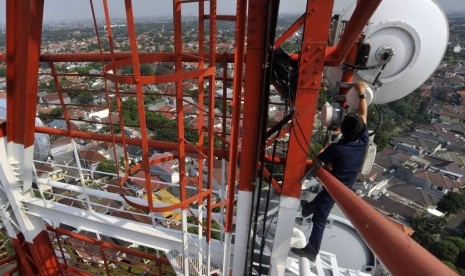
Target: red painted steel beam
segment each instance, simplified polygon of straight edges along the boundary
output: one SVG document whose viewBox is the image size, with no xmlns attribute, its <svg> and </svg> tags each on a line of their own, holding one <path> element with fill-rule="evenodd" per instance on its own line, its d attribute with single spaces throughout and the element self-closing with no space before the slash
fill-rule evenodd
<svg viewBox="0 0 465 276">
<path fill-rule="evenodd" d="M 73 267 L 67 267 L 67 270 L 70 275 L 77 276 L 95 276 L 95 274 L 86 272 L 80 269 Z"/>
<path fill-rule="evenodd" d="M 127 21 L 129 41 L 130 41 L 131 55 L 132 66 L 134 70 L 134 76 L 132 76 L 135 83 L 137 105 L 138 107 L 138 112 L 140 123 L 140 127 L 142 147 L 142 161 L 145 177 L 145 185 L 146 191 L 152 191 L 151 174 L 149 160 L 149 152 L 147 127 L 146 120 L 144 98 L 142 85 L 141 81 L 140 62 L 138 53 L 138 49 L 136 37 L 136 32 L 132 6 L 132 0 L 125 0 L 126 15 Z M 147 192 L 148 207 L 153 208 L 153 196 L 152 192 Z M 182 170 L 181 161 L 179 161 L 180 175 Z"/>
<path fill-rule="evenodd" d="M 376 10 L 382 0 L 358 0 L 354 11 L 351 18 L 347 24 L 341 37 L 336 47 L 329 48 L 325 60 L 325 65 L 334 66 L 339 66 L 345 59 L 349 53 L 353 46 L 358 40 L 364 28 L 373 14 Z"/>
<path fill-rule="evenodd" d="M 144 76 L 140 76 L 136 78 L 132 75 L 122 75 L 112 74 L 108 73 L 107 68 L 111 68 L 116 66 L 116 68 L 120 68 L 124 65 L 129 65 L 129 60 L 120 60 L 113 63 L 111 63 L 104 67 L 106 72 L 107 70 L 106 79 L 114 82 L 130 84 L 152 84 L 172 82 L 184 80 L 189 79 L 193 79 L 198 78 L 202 76 L 210 76 L 215 74 L 214 68 L 210 68 L 206 69 L 190 71 L 179 71 L 173 74 L 160 75 Z M 150 62 L 154 62 L 156 60 L 150 60 Z"/>
<path fill-rule="evenodd" d="M 179 156 L 178 167 L 180 187 L 180 197 L 181 203 L 185 201 L 187 197 L 186 187 L 187 183 L 185 167 L 185 154 L 186 144 L 184 141 L 184 118 L 183 97 L 182 80 L 180 79 L 175 82 L 176 102 L 176 113 L 178 140 L 178 148 L 177 148 Z M 178 0 L 173 0 L 173 5 L 174 51 L 175 73 L 182 73 L 182 35 L 181 2 Z"/>
<path fill-rule="evenodd" d="M 259 153 L 261 128 L 260 124 L 262 100 L 264 88 L 263 86 L 264 72 L 263 67 L 266 62 L 265 58 L 266 48 L 265 42 L 267 18 L 265 11 L 269 1 L 259 0 L 249 4 L 248 15 L 249 19 L 247 29 L 247 53 L 248 57 L 246 65 L 246 76 L 251 76 L 245 79 L 245 83 L 243 117 L 242 140 L 241 147 L 247 150 L 247 154 L 242 154 L 240 158 L 240 169 L 239 190 L 246 191 L 253 191 L 257 170 L 257 166 Z"/>
<path fill-rule="evenodd" d="M 296 96 L 295 101 L 295 112 L 292 122 L 293 124 L 290 133 L 288 152 L 282 188 L 282 194 L 290 197 L 299 198 L 301 186 L 300 181 L 304 175 L 308 156 L 312 133 L 314 119 L 317 108 L 317 103 L 321 81 L 325 58 L 325 52 L 329 35 L 328 33 L 333 5 L 333 1 L 323 1 L 309 0 L 307 5 L 304 29 L 302 39 L 302 49 L 299 59 L 299 70 Z"/>
<path fill-rule="evenodd" d="M 208 140 L 207 165 L 208 171 L 207 188 L 212 190 L 213 184 L 214 158 L 214 127 L 215 123 L 214 119 L 215 101 L 215 75 L 212 75 L 209 79 L 209 102 L 208 125 Z M 217 0 L 210 0 L 210 9 L 209 13 L 210 17 L 209 32 L 209 68 L 216 68 L 215 50 L 212 49 L 216 49 L 217 31 Z M 209 194 L 207 198 L 207 227 L 206 240 L 208 244 L 211 240 L 212 214 L 212 194 Z M 222 124 L 226 124 L 225 120 Z"/>
<path fill-rule="evenodd" d="M 47 231 L 43 230 L 33 239 L 32 243 L 25 241 L 23 234 L 18 234 L 17 238 L 12 238 L 13 243 L 15 246 L 18 266 L 19 271 L 21 271 L 21 275 L 61 275 L 61 269 L 53 247 L 51 246 L 51 242 Z"/>
<path fill-rule="evenodd" d="M 26 244 L 24 240 L 24 237 L 22 233 L 19 233 L 16 238 L 11 238 L 12 241 L 14 246 L 15 246 L 15 250 L 17 258 L 17 263 L 18 269 L 21 275 L 34 275 L 37 270 L 36 266 L 31 266 L 30 260 L 27 256 L 29 252 L 27 250 L 27 246 L 23 246 Z"/>
<path fill-rule="evenodd" d="M 274 46 L 275 49 L 278 48 L 291 36 L 302 26 L 305 21 L 305 14 L 300 17 L 275 41 Z"/>
<path fill-rule="evenodd" d="M 41 126 L 36 126 L 35 128 L 36 132 L 45 134 L 65 136 L 82 139 L 89 139 L 99 141 L 121 143 L 123 143 L 123 139 L 122 136 L 114 136 L 107 134 L 94 133 L 75 130 L 68 131 L 63 129 L 58 129 L 49 127 Z M 169 142 L 156 140 L 149 140 L 148 143 L 150 147 L 167 151 L 176 151 L 178 148 L 178 144 L 173 142 Z M 131 145 L 136 145 L 140 146 L 142 144 L 142 140 L 138 138 L 133 138 L 125 137 L 125 143 Z M 227 154 L 221 149 L 214 149 L 215 156 L 226 158 Z M 193 153 L 197 153 L 198 149 L 193 146 L 189 144 L 186 144 L 186 151 Z M 206 153 L 205 150 L 202 152 Z"/>
<path fill-rule="evenodd" d="M 43 275 L 61 275 L 61 269 L 60 264 L 57 257 L 55 253 L 55 249 L 51 245 L 51 241 L 47 231 L 43 230 L 34 238 L 32 243 L 27 243 L 30 251 L 35 261 L 34 265 L 37 266 L 42 276 Z"/>
<path fill-rule="evenodd" d="M 43 62 L 102 62 L 100 61 L 108 62 L 112 61 L 112 57 L 112 53 L 106 53 L 93 52 L 89 53 L 80 53 L 58 54 L 44 54 L 40 55 L 40 61 Z M 174 62 L 175 58 L 175 54 L 167 52 L 159 53 L 152 53 L 140 52 L 139 55 L 141 59 L 145 58 L 155 60 L 159 62 Z M 208 58 L 208 54 L 201 55 L 196 53 L 183 54 L 183 61 L 188 62 L 197 62 L 201 59 Z M 234 53 L 215 53 L 215 57 L 217 61 L 222 62 L 227 62 L 232 63 L 234 60 Z M 113 54 L 115 60 L 127 59 L 131 58 L 131 52 L 117 52 Z"/>
<path fill-rule="evenodd" d="M 17 259 L 15 255 L 10 255 L 12 256 L 9 256 L 5 258 L 0 260 L 0 265 L 2 265 L 12 262 L 17 260 L 15 259 Z"/>
<path fill-rule="evenodd" d="M 0 138 L 2 138 L 6 136 L 7 134 L 7 126 L 6 122 L 0 122 Z"/>
<path fill-rule="evenodd" d="M 60 83 L 58 79 L 58 77 L 56 73 L 55 67 L 53 63 L 49 63 L 50 69 L 51 69 L 51 73 L 53 78 L 56 90 L 58 94 L 60 105 L 62 109 L 66 124 L 68 130 L 71 130 L 71 124 L 69 115 L 68 110 L 65 105 L 64 98 L 63 100 L 63 95 Z"/>
<path fill-rule="evenodd" d="M 7 9 L 6 21 L 7 27 L 7 42 L 6 46 L 7 54 L 7 105 L 12 108 L 7 108 L 7 116 L 9 119 L 7 126 L 8 132 L 7 134 L 8 140 L 22 145 L 26 148 L 34 144 L 34 131 L 36 107 L 37 88 L 42 25 L 44 1 L 22 0 L 24 1 L 6 1 Z"/>
<path fill-rule="evenodd" d="M 61 228 L 54 228 L 48 224 L 47 228 L 48 230 L 60 235 L 65 235 L 70 237 L 76 239 L 89 243 L 96 245 L 116 251 L 120 251 L 127 254 L 157 262 L 161 262 L 165 264 L 169 264 L 169 261 L 165 258 L 159 258 L 149 253 L 131 248 L 126 247 L 104 241 L 102 241 L 77 233 Z"/>
<path fill-rule="evenodd" d="M 394 224 L 383 216 L 362 199 L 333 176 L 327 170 L 320 168 L 317 172 L 317 176 L 324 185 L 326 189 L 354 226 L 363 239 L 392 275 L 457 275 L 456 273 L 408 236 L 397 228 Z"/>
<path fill-rule="evenodd" d="M 34 137 L 39 58 L 41 40 L 44 0 L 23 0 L 21 1 L 6 1 L 7 11 L 6 19 L 7 27 L 7 43 L 6 47 L 7 53 L 7 103 L 8 107 L 7 112 L 7 140 L 27 149 L 34 145 Z M 51 244 L 45 231 L 41 231 L 32 241 L 25 241 L 23 234 L 19 233 L 17 238 L 13 239 L 18 255 L 18 268 L 20 272 L 29 275 L 39 273 L 43 275 L 56 275 L 60 274 L 58 261 Z M 25 170 L 22 174 L 33 173 L 29 170 Z M 32 159 L 23 161 L 32 164 Z M 22 164 L 27 168 L 29 164 Z"/>
<path fill-rule="evenodd" d="M 241 101 L 243 82 L 244 52 L 245 46 L 245 27 L 247 8 L 247 2 L 244 0 L 237 0 L 236 4 L 237 10 L 237 15 L 235 35 L 235 54 L 234 65 L 235 71 L 233 83 L 232 116 L 230 135 L 230 143 L 227 181 L 228 185 L 227 190 L 227 200 L 228 200 L 225 231 L 229 233 L 232 232 L 233 225 L 234 207 L 236 183 L 236 175 L 238 159 L 238 152 L 241 112 Z"/>
<path fill-rule="evenodd" d="M 236 20 L 236 16 L 232 15 L 217 15 L 215 16 L 216 20 L 223 21 L 228 21 L 235 22 Z M 211 16 L 209 15 L 205 15 L 204 18 L 207 19 L 211 19 Z"/>
<path fill-rule="evenodd" d="M 203 153 L 204 152 L 205 122 L 204 124 L 205 114 L 204 106 L 205 92 L 205 81 L 204 76 L 199 76 L 198 83 L 198 118 L 198 125 L 197 129 L 199 134 L 197 143 L 199 151 Z M 205 1 L 201 0 L 198 4 L 198 36 L 199 56 L 205 56 L 205 45 L 204 41 L 205 37 Z M 204 169 L 205 161 L 206 156 L 203 154 L 198 154 L 198 171 L 203 173 Z M 198 183 L 204 183 L 204 174 L 199 172 L 198 177 Z M 207 60 L 201 59 L 198 65 L 199 68 L 204 68 Z M 200 185 L 200 192 L 203 188 L 203 184 Z M 190 208 L 186 210 L 190 212 Z"/>
<path fill-rule="evenodd" d="M 345 59 L 345 63 L 346 62 L 350 64 L 355 64 L 356 62 L 357 57 L 358 53 L 358 47 L 359 45 L 358 40 L 353 46 L 351 50 Z M 343 69 L 342 78 L 341 77 L 341 82 L 349 83 L 353 82 L 353 77 L 355 73 L 353 70 L 351 70 Z M 351 88 L 340 87 L 338 93 L 340 95 L 346 95 L 350 89 Z M 345 107 L 347 106 L 347 101 L 343 100 L 345 101 L 340 104 Z"/>
</svg>

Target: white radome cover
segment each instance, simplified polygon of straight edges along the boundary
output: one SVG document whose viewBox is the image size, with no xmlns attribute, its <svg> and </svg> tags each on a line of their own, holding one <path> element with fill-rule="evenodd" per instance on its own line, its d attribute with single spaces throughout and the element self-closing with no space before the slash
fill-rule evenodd
<svg viewBox="0 0 465 276">
<path fill-rule="evenodd" d="M 394 54 L 379 76 L 380 86 L 375 93 L 373 103 L 382 104 L 397 100 L 411 93 L 428 79 L 437 68 L 442 59 L 448 44 L 448 23 L 446 15 L 440 5 L 435 0 L 383 0 L 364 30 L 366 40 L 371 46 L 367 66 L 375 65 L 381 63 L 376 60 L 376 52 L 384 47 L 393 48 Z M 369 83 L 373 82 L 382 68 L 378 68 L 370 70 L 359 71 L 355 74 L 354 81 L 362 79 Z M 325 75 L 330 84 L 334 86 L 341 78 L 342 72 L 340 68 L 330 67 L 326 70 Z M 355 7 L 355 3 L 340 13 L 340 20 L 344 21 L 349 20 Z M 336 45 L 339 38 L 335 38 Z"/>
</svg>

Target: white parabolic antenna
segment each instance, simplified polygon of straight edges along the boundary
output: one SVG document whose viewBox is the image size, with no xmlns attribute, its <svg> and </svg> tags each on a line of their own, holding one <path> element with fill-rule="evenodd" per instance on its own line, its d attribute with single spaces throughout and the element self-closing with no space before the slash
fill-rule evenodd
<svg viewBox="0 0 465 276">
<path fill-rule="evenodd" d="M 380 67 L 375 69 L 358 71 L 353 79 L 358 80 L 362 79 L 370 84 L 374 82 L 378 74 L 378 88 L 375 92 L 373 102 L 377 104 L 382 104 L 397 100 L 411 93 L 429 78 L 441 62 L 448 43 L 448 23 L 446 15 L 438 3 L 433 0 L 383 0 L 364 30 L 365 38 L 371 47 L 366 67 L 383 63 L 383 54 L 387 53 L 392 55 L 389 61 L 384 68 Z M 331 67 L 326 70 L 325 75 L 330 84 L 334 86 L 341 78 L 343 71 L 339 68 Z M 348 21 L 354 10 L 355 3 L 342 12 L 339 18 L 339 22 Z M 339 36 L 336 36 L 334 44 L 338 44 Z"/>
</svg>

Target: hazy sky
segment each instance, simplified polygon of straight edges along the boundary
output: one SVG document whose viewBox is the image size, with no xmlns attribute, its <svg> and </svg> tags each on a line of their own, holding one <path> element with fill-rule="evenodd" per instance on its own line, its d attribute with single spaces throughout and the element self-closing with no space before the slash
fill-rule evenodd
<svg viewBox="0 0 465 276">
<path fill-rule="evenodd" d="M 89 0 L 45 0 L 45 9 L 44 20 L 77 19 L 89 19 L 91 15 Z M 172 14 L 172 0 L 133 0 L 134 11 L 135 17 L 144 16 L 160 16 Z M 281 12 L 286 13 L 301 13 L 304 9 L 306 0 L 281 0 Z M 437 0 L 447 12 L 456 11 L 460 11 L 465 12 L 465 0 Z M 119 18 L 124 17 L 124 0 L 107 0 L 111 8 L 110 15 L 113 18 Z M 232 14 L 235 9 L 236 0 L 218 0 L 219 14 Z M 193 3 L 183 4 L 183 14 L 188 15 L 192 15 L 196 14 L 197 4 Z M 93 0 L 98 18 L 103 18 L 102 0 Z M 335 0 L 335 10 L 340 10 L 355 0 Z M 5 12 L 5 0 L 0 0 L 0 19 L 3 24 Z"/>
<path fill-rule="evenodd" d="M 45 0 L 45 5 L 44 20 L 83 19 L 91 19 L 90 0 Z M 137 17 L 172 15 L 172 0 L 133 0 L 134 15 Z M 302 13 L 305 6 L 306 0 L 281 0 L 280 12 L 285 13 Z M 460 11 L 465 13 L 465 0 L 436 0 L 442 5 L 446 12 Z M 121 18 L 125 17 L 124 0 L 108 0 L 110 8 L 110 16 L 113 18 Z M 217 0 L 218 6 L 218 14 L 230 14 L 234 13 L 236 0 Z M 197 10 L 197 3 L 184 4 L 182 11 L 184 15 L 195 15 Z M 104 18 L 102 0 L 93 0 L 97 18 Z M 338 11 L 347 6 L 356 0 L 335 0 L 335 11 Z M 4 24 L 5 20 L 5 0 L 0 0 L 0 24 Z M 207 0 L 206 5 L 209 5 Z"/>
</svg>

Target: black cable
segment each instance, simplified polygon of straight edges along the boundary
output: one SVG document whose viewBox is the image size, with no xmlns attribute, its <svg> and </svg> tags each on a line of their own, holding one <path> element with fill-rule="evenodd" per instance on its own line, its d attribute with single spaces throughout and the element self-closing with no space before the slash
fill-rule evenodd
<svg viewBox="0 0 465 276">
<path fill-rule="evenodd" d="M 379 118 L 378 123 L 372 133 L 368 134 L 371 136 L 375 134 L 380 126 L 381 126 L 383 119 L 383 117 L 381 111 L 380 111 L 378 106 L 375 104 L 373 104 L 374 107 L 377 112 L 379 117 L 377 118 Z"/>
<path fill-rule="evenodd" d="M 264 235 L 265 238 L 268 234 L 270 226 L 271 228 L 271 224 L 272 224 L 274 219 L 279 212 L 275 212 L 270 220 L 270 221 Z"/>
<path fill-rule="evenodd" d="M 267 62 L 266 71 L 262 80 L 263 93 L 262 94 L 263 97 L 261 102 L 263 103 L 262 107 L 268 107 L 269 103 L 269 90 L 272 69 L 273 65 L 272 63 L 274 56 L 274 51 L 272 51 L 274 43 L 279 7 L 279 0 L 270 1 L 266 11 L 267 28 L 265 36 L 265 61 Z M 261 190 L 263 186 L 263 174 L 266 140 L 265 136 L 266 134 L 266 123 L 268 119 L 268 108 L 262 108 L 261 113 L 260 126 L 262 137 L 260 137 L 259 143 L 259 147 L 261 150 L 259 160 L 262 166 L 258 175 L 259 182 L 256 188 L 253 192 L 253 198 L 257 200 L 255 203 L 255 211 L 251 217 L 251 230 L 253 227 L 252 236 L 252 241 L 250 244 L 250 235 L 248 241 L 248 246 L 246 254 L 248 254 L 250 253 L 250 245 L 252 253 L 249 259 L 247 255 L 245 260 L 250 259 L 250 263 L 248 273 L 243 273 L 246 275 L 252 275 L 253 267 L 253 261 L 255 244 L 256 240 L 258 220 L 258 215 L 260 211 L 260 206 L 259 201 Z M 262 261 L 263 250 L 260 253 L 260 264 Z M 247 272 L 247 264 L 246 264 L 244 272 Z M 261 276 L 261 270 L 257 271 Z"/>
<path fill-rule="evenodd" d="M 274 54 L 272 62 L 272 68 L 271 72 L 272 74 L 272 78 L 275 84 L 283 94 L 284 98 L 294 100 L 297 88 L 298 62 L 292 59 L 285 51 L 280 48 L 274 50 Z"/>
<path fill-rule="evenodd" d="M 292 114 L 290 113 L 286 115 L 284 115 L 283 119 L 269 129 L 266 134 L 266 138 L 268 138 L 276 132 L 279 131 L 281 131 L 282 127 L 288 123 L 292 118 Z M 284 114 L 286 114 L 285 112 Z M 286 107 L 287 109 L 287 106 Z"/>
<path fill-rule="evenodd" d="M 308 154 L 309 146 L 306 142 L 305 145 L 307 145 L 308 149 L 305 148 L 302 144 L 299 138 L 298 137 L 297 133 L 295 129 L 294 125 L 293 123 L 291 129 L 293 130 L 295 137 L 295 141 L 296 139 L 297 143 L 302 151 L 307 155 Z"/>
<path fill-rule="evenodd" d="M 387 63 L 383 65 L 380 71 L 379 71 L 377 75 L 372 83 L 372 85 L 376 86 L 379 78 L 382 72 L 387 64 Z"/>
<path fill-rule="evenodd" d="M 304 139 L 305 144 L 309 147 L 310 147 L 311 141 L 307 141 L 305 137 L 304 132 L 297 117 L 295 117 L 295 118 L 297 125 L 298 126 L 301 133 Z M 313 126 L 312 127 L 313 129 Z"/>
<path fill-rule="evenodd" d="M 263 213 L 262 234 L 260 248 L 259 268 L 260 266 L 261 268 L 262 262 L 264 249 L 266 240 L 265 231 L 265 227 L 268 213 L 271 190 L 271 186 L 272 184 L 271 182 L 273 177 L 274 167 L 274 161 L 271 162 L 270 175 L 270 179 L 267 193 L 266 197 L 265 208 Z M 272 156 L 273 161 L 276 153 L 277 141 L 277 140 L 274 141 Z M 262 164 L 262 171 L 264 168 L 264 164 Z M 261 271 L 260 270 L 259 275 L 261 275 Z"/>
<path fill-rule="evenodd" d="M 379 109 L 377 105 L 375 104 L 373 104 L 373 105 L 379 116 L 379 120 L 377 125 L 375 129 L 370 135 L 370 136 L 374 135 L 380 126 L 381 126 L 383 117 L 382 118 L 382 114 Z M 389 58 L 386 63 L 382 66 L 381 70 L 380 70 L 372 83 L 372 85 L 376 85 L 381 74 L 387 64 L 390 60 L 390 58 Z"/>
<path fill-rule="evenodd" d="M 381 63 L 373 65 L 367 66 L 363 66 L 350 64 L 345 62 L 342 63 L 343 66 L 353 70 L 360 70 L 360 71 L 376 69 L 386 65 L 388 63 Z"/>
<path fill-rule="evenodd" d="M 342 65 L 350 69 L 355 70 L 369 70 L 376 69 L 382 67 L 381 71 L 383 70 L 386 65 L 391 59 L 393 55 L 392 53 L 385 52 L 381 58 L 383 59 L 382 62 L 374 65 L 358 65 L 350 64 L 346 62 L 343 62 Z"/>
</svg>

